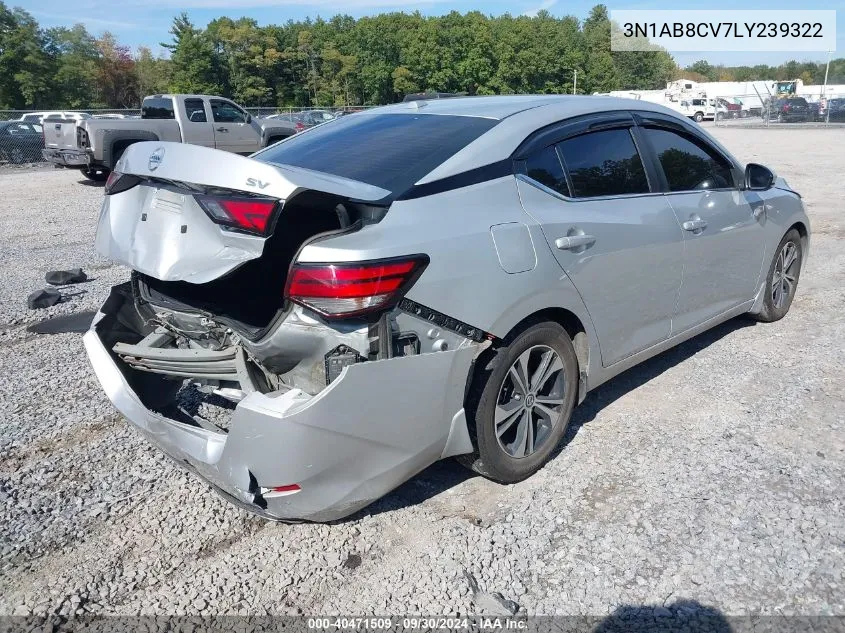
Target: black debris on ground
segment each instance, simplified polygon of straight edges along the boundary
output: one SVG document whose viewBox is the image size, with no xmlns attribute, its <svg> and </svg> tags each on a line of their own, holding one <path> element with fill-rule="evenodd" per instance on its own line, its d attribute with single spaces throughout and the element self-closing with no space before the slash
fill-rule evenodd
<svg viewBox="0 0 845 633">
<path fill-rule="evenodd" d="M 85 272 L 80 268 L 74 269 L 50 271 L 46 273 L 45 278 L 47 283 L 56 286 L 85 282 L 88 278 Z"/>
<path fill-rule="evenodd" d="M 62 297 L 60 292 L 51 288 L 44 288 L 30 294 L 27 299 L 27 304 L 30 309 L 39 309 L 49 307 L 55 305 L 61 301 Z"/>
</svg>

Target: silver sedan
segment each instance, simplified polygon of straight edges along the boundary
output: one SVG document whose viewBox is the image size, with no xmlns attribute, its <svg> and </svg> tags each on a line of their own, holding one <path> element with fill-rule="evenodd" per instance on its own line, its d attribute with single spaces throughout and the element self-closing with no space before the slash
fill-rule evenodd
<svg viewBox="0 0 845 633">
<path fill-rule="evenodd" d="M 643 102 L 601 97 L 513 96 L 420 101 L 381 108 L 328 122 L 247 157 L 181 144 L 142 142 L 129 147 L 108 180 L 96 238 L 98 251 L 133 270 L 130 281 L 114 288 L 84 339 L 94 370 L 112 402 L 143 434 L 181 465 L 203 477 L 229 500 L 271 519 L 333 520 L 359 510 L 434 462 L 452 455 L 482 475 L 503 483 L 520 481 L 540 469 L 563 439 L 573 409 L 593 389 L 621 372 L 721 322 L 742 315 L 769 322 L 783 318 L 791 305 L 808 248 L 809 224 L 799 195 L 763 165 L 742 165 L 702 129 L 668 108 Z"/>
</svg>

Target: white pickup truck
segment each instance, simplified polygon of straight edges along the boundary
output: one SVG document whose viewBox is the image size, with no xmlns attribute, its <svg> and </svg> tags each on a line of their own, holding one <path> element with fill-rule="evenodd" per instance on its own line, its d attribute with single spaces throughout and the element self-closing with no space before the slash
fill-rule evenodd
<svg viewBox="0 0 845 633">
<path fill-rule="evenodd" d="M 129 145 L 142 141 L 167 141 L 199 145 L 247 155 L 294 134 L 296 130 L 291 122 L 254 118 L 241 107 L 222 97 L 202 95 L 162 94 L 143 98 L 141 119 L 88 119 L 79 121 L 67 119 L 45 121 L 43 158 L 57 166 L 80 168 L 89 179 L 104 180 Z"/>
</svg>

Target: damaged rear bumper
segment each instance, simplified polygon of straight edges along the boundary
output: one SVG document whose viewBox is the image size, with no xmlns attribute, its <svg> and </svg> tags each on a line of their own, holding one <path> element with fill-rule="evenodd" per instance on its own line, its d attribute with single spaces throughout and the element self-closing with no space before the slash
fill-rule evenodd
<svg viewBox="0 0 845 633">
<path fill-rule="evenodd" d="M 68 149 L 49 149 L 42 149 L 42 155 L 45 160 L 59 166 L 76 167 L 87 167 L 89 163 L 89 155 L 84 151 Z"/>
<path fill-rule="evenodd" d="M 126 378 L 133 372 L 104 342 L 104 312 L 99 312 L 83 341 L 98 379 L 115 407 L 148 438 L 177 462 L 207 480 L 226 497 L 249 510 L 269 518 L 326 521 L 344 517 L 374 501 L 438 459 L 472 451 L 462 407 L 466 382 L 473 362 L 485 345 L 473 343 L 463 348 L 349 365 L 332 383 L 313 397 L 298 389 L 268 393 L 252 392 L 237 404 L 227 432 L 210 430 L 171 419 L 145 406 Z M 283 496 L 267 495 L 266 490 L 295 484 L 300 490 Z"/>
</svg>

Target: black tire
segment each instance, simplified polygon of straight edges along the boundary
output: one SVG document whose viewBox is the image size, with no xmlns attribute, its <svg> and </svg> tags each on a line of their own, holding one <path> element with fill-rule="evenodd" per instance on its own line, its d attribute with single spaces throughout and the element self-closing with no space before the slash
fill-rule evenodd
<svg viewBox="0 0 845 633">
<path fill-rule="evenodd" d="M 467 402 L 467 418 L 476 453 L 460 457 L 459 461 L 481 475 L 501 483 L 514 483 L 529 477 L 545 464 L 565 434 L 576 400 L 578 388 L 578 363 L 571 340 L 565 329 L 556 323 L 547 321 L 531 325 L 498 350 L 494 358 L 484 367 L 477 368 Z M 545 360 L 547 351 L 553 351 L 550 363 L 560 361 L 561 371 L 548 374 L 547 379 L 521 398 L 517 397 L 516 390 L 512 389 L 507 405 L 521 407 L 516 419 L 506 415 L 505 420 L 511 420 L 500 441 L 496 433 L 496 412 L 501 400 L 507 397 L 507 390 L 515 386 L 510 369 L 519 358 L 526 358 L 527 377 L 532 377 L 531 367 L 537 370 Z M 522 446 L 527 447 L 526 430 L 531 429 L 529 437 L 540 441 L 531 452 L 523 456 L 510 455 L 506 446 L 509 434 L 513 435 L 514 452 L 519 452 L 519 437 L 523 438 Z M 548 402 L 544 397 L 562 401 L 555 409 L 556 417 L 535 413 Z M 523 427 L 526 431 L 520 436 Z"/>
<path fill-rule="evenodd" d="M 82 174 L 87 178 L 96 182 L 104 182 L 109 177 L 110 170 L 103 168 L 86 168 L 82 170 Z"/>
<path fill-rule="evenodd" d="M 750 315 L 756 320 L 763 322 L 774 322 L 784 317 L 787 313 L 794 298 L 803 264 L 803 249 L 800 235 L 797 230 L 792 229 L 783 237 L 776 250 L 768 271 L 764 293 L 763 306 L 759 314 Z M 787 274 L 794 278 L 788 293 L 784 293 L 782 301 L 778 302 L 775 291 L 775 286 L 780 276 L 779 270 L 781 266 L 781 255 L 786 249 L 788 244 L 792 245 L 797 256 L 793 264 L 787 268 Z"/>
<path fill-rule="evenodd" d="M 9 157 L 9 162 L 15 164 L 22 164 L 27 162 L 25 152 L 21 148 L 15 147 L 8 151 Z"/>
<path fill-rule="evenodd" d="M 704 113 L 699 111 L 694 114 L 693 118 L 697 123 L 701 123 L 703 121 L 704 117 Z"/>
</svg>

